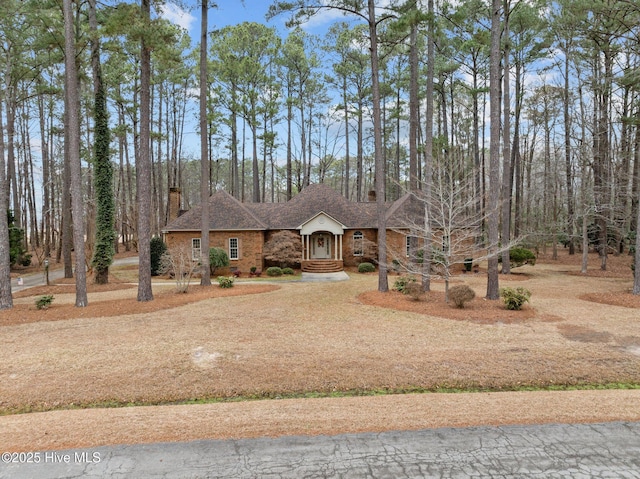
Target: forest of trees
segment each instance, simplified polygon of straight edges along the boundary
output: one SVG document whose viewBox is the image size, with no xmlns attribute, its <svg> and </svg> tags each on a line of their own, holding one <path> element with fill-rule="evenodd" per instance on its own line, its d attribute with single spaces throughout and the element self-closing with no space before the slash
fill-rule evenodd
<svg viewBox="0 0 640 479">
<path fill-rule="evenodd" d="M 520 240 L 533 247 L 556 249 L 562 243 L 573 253 L 591 247 L 600 252 L 599 268 L 606 269 L 609 254 L 632 254 L 638 241 L 640 184 L 640 0 L 389 0 L 297 0 L 273 3 L 263 24 L 246 22 L 213 30 L 197 38 L 162 17 L 162 0 L 3 0 L 0 4 L 0 286 L 0 308 L 11 306 L 6 212 L 10 212 L 36 262 L 47 258 L 64 263 L 67 276 L 73 275 L 72 249 L 84 256 L 76 260 L 76 272 L 86 264 L 105 280 L 114 251 L 139 249 L 141 262 L 138 300 L 152 300 L 148 261 L 149 240 L 168 222 L 168 188 L 181 187 L 185 209 L 198 204 L 209 190 L 223 189 L 244 202 L 284 202 L 310 183 L 326 182 L 352 201 L 365 201 L 372 189 L 381 205 L 409 191 L 430 196 L 433 177 L 445 177 L 460 193 L 460 202 L 482 220 L 482 242 L 490 249 L 488 298 L 497 296 L 498 245 Z M 345 13 L 320 36 L 305 31 L 305 20 L 328 9 Z M 212 3 L 192 0 L 180 4 L 210 19 L 216 15 Z M 288 20 L 288 30 L 278 31 L 272 18 Z M 640 295 L 640 281 L 637 274 L 633 292 Z M 80 290 L 76 305 L 87 304 Z"/>
</svg>

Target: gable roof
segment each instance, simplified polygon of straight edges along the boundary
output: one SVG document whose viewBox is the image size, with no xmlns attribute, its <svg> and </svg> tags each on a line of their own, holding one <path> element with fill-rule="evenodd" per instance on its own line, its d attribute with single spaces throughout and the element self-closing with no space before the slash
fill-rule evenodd
<svg viewBox="0 0 640 479">
<path fill-rule="evenodd" d="M 224 191 L 218 191 L 209 198 L 210 222 L 210 230 L 262 230 L 295 229 L 320 213 L 323 212 L 350 229 L 363 228 L 377 228 L 377 206 L 375 202 L 351 202 L 335 190 L 324 184 L 313 184 L 307 186 L 287 203 L 243 203 Z M 162 231 L 194 231 L 201 229 L 201 206 L 196 206 L 168 224 Z M 412 210 L 413 201 L 406 195 L 390 206 L 387 216 L 389 227 L 401 227 Z"/>
<path fill-rule="evenodd" d="M 339 222 L 349 227 L 375 227 L 375 204 L 357 203 L 349 201 L 332 188 L 323 184 L 315 184 L 307 186 L 298 194 L 286 203 L 280 204 L 280 208 L 274 208 L 268 220 L 270 229 L 294 229 L 322 211 Z M 261 208 L 254 203 L 254 207 Z"/>
<path fill-rule="evenodd" d="M 386 214 L 386 218 L 387 228 L 414 228 L 424 226 L 424 205 L 421 200 L 411 193 L 406 193 L 391 205 Z"/>
<path fill-rule="evenodd" d="M 267 229 L 267 225 L 243 204 L 225 191 L 220 190 L 214 193 L 209 199 L 209 224 L 211 230 L 262 230 Z M 197 230 L 201 230 L 201 216 L 202 206 L 198 205 L 185 213 L 168 224 L 162 231 Z"/>
</svg>

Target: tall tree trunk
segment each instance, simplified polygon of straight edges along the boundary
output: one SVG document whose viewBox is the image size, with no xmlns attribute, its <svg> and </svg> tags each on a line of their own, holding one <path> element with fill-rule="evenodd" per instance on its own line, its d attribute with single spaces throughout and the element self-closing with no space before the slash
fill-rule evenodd
<svg viewBox="0 0 640 479">
<path fill-rule="evenodd" d="M 418 153 L 417 134 L 419 126 L 418 121 L 419 98 L 418 93 L 418 85 L 419 65 L 417 40 L 418 36 L 418 25 L 414 22 L 411 27 L 410 38 L 410 77 L 409 108 L 410 122 L 409 129 L 409 190 L 412 192 L 417 192 L 419 187 L 418 182 Z"/>
<path fill-rule="evenodd" d="M 424 239 L 423 252 L 422 291 L 430 291 L 431 261 L 432 244 L 431 221 L 431 203 L 433 172 L 433 124 L 434 104 L 433 100 L 434 94 L 435 60 L 435 26 L 433 17 L 434 9 L 434 0 L 428 0 L 428 12 L 429 16 L 427 42 L 427 66 L 426 89 L 425 133 L 424 142 L 424 158 L 425 162 L 423 183 L 424 201 Z"/>
<path fill-rule="evenodd" d="M 497 300 L 499 296 L 499 279 L 498 264 L 499 242 L 499 210 L 500 188 L 500 82 L 500 62 L 501 0 L 492 0 L 491 19 L 490 77 L 490 147 L 489 170 L 489 200 L 487 209 L 488 219 L 488 274 L 486 299 Z"/>
<path fill-rule="evenodd" d="M 640 208 L 638 208 L 636 218 L 636 228 L 635 253 L 634 262 L 635 266 L 634 277 L 634 282 L 632 291 L 634 295 L 640 295 Z M 640 197 L 636 199 L 640 201 Z"/>
<path fill-rule="evenodd" d="M 574 220 L 575 212 L 573 186 L 573 179 L 571 159 L 571 118 L 569 112 L 569 107 L 570 81 L 569 74 L 570 56 L 569 45 L 565 44 L 565 59 L 564 72 L 565 76 L 563 96 L 563 105 L 564 127 L 565 131 L 564 136 L 565 162 L 565 177 L 567 192 L 567 231 L 569 243 L 569 255 L 575 255 L 575 243 L 574 239 L 575 231 Z"/>
<path fill-rule="evenodd" d="M 207 96 L 207 42 L 208 20 L 208 0 L 202 0 L 201 23 L 200 54 L 200 62 L 199 75 L 200 89 L 199 110 L 201 154 L 201 176 L 200 180 L 201 212 L 201 261 L 202 265 L 201 280 L 201 286 L 211 286 L 209 259 L 209 230 L 210 226 L 209 221 L 209 185 L 210 169 L 208 147 Z"/>
<path fill-rule="evenodd" d="M 473 149 L 475 185 L 475 193 L 476 197 L 475 206 L 475 213 L 477 218 L 483 218 L 483 187 L 484 169 L 481 162 L 479 137 L 480 133 L 479 106 L 478 98 L 479 94 L 478 80 L 479 72 L 477 55 L 474 54 L 473 61 L 473 90 L 472 94 L 473 100 Z M 483 232 L 484 220 L 481 220 L 478 233 L 476 237 L 476 244 L 481 246 L 483 239 Z"/>
<path fill-rule="evenodd" d="M 252 137 L 252 182 L 253 190 L 252 200 L 255 204 L 260 202 L 260 176 L 258 156 L 257 137 L 257 120 L 254 113 L 254 118 L 252 118 L 250 126 Z M 252 107 L 252 111 L 255 112 L 255 107 Z"/>
<path fill-rule="evenodd" d="M 40 135 L 42 146 L 43 188 L 42 207 L 43 254 L 45 258 L 51 257 L 51 240 L 50 219 L 51 215 L 50 196 L 50 174 L 49 147 L 48 136 L 46 126 L 44 94 L 40 93 L 37 97 L 39 113 L 39 117 Z"/>
<path fill-rule="evenodd" d="M 289 201 L 292 197 L 292 183 L 293 185 L 292 176 L 292 126 L 293 116 L 292 91 L 292 89 L 288 83 L 287 111 L 287 139 L 286 162 L 286 200 Z"/>
<path fill-rule="evenodd" d="M 7 81 L 7 89 L 5 94 L 6 100 L 6 120 L 7 142 L 6 146 L 7 160 L 7 197 L 11 204 L 11 208 L 15 221 L 16 228 L 22 228 L 22 215 L 20 207 L 20 198 L 17 177 L 15 151 L 15 126 L 16 104 L 16 98 L 15 87 Z"/>
<path fill-rule="evenodd" d="M 68 152 L 71 182 L 71 198 L 73 217 L 73 241 L 75 253 L 76 296 L 75 305 L 80 308 L 88 305 L 86 282 L 84 220 L 80 150 L 79 92 L 78 85 L 78 72 L 76 64 L 76 51 L 72 7 L 72 0 L 63 0 L 63 5 L 65 32 L 65 80 L 67 121 L 66 128 L 69 141 Z"/>
<path fill-rule="evenodd" d="M 513 237 L 517 239 L 520 235 L 522 191 L 521 185 L 522 185 L 521 179 L 522 173 L 520 147 L 520 121 L 522 110 L 522 69 L 521 62 L 517 62 L 515 72 L 515 103 L 514 130 L 511 156 L 512 174 L 510 180 L 511 185 L 509 190 L 513 191 L 515 185 L 515 191 L 513 231 Z"/>
<path fill-rule="evenodd" d="M 348 100 L 347 91 L 347 78 L 344 74 L 343 79 L 342 91 L 344 110 L 345 145 L 345 158 L 344 181 L 344 190 L 345 198 L 350 199 L 350 143 L 349 138 L 350 134 L 349 121 Z"/>
<path fill-rule="evenodd" d="M 139 154 L 136 160 L 136 181 L 138 200 L 138 216 L 137 221 L 138 229 L 139 277 L 137 301 L 149 301 L 153 300 L 151 277 L 150 248 L 151 183 L 150 144 L 150 86 L 151 68 L 150 49 L 147 45 L 146 36 L 149 32 L 150 24 L 150 0 L 141 0 L 141 10 L 144 27 L 141 43 L 140 58 L 140 119 Z"/>
<path fill-rule="evenodd" d="M 361 201 L 363 198 L 362 194 L 363 178 L 363 154 L 364 145 L 363 122 L 363 107 L 362 92 L 359 92 L 358 108 L 357 113 L 357 160 L 356 195 L 356 201 Z"/>
<path fill-rule="evenodd" d="M 10 266 L 10 243 L 7 212 L 8 208 L 8 199 L 5 157 L 5 150 L 4 137 L 2 133 L 2 115 L 0 115 L 0 310 L 12 308 L 13 306 L 11 287 Z"/>
<path fill-rule="evenodd" d="M 510 108 L 511 104 L 510 93 L 510 41 L 509 18 L 510 0 L 504 0 L 503 8 L 504 10 L 504 27 L 503 31 L 504 43 L 504 51 L 503 60 L 504 64 L 503 79 L 503 165 L 503 172 L 501 196 L 501 222 L 502 230 L 501 234 L 502 254 L 502 274 L 510 274 L 510 259 L 509 248 L 511 228 L 511 198 L 512 194 L 511 181 L 511 148 L 510 141 L 511 137 L 510 130 Z"/>
<path fill-rule="evenodd" d="M 64 154 L 64 162 L 62 184 L 61 227 L 62 231 L 61 240 L 61 253 L 64 266 L 64 278 L 73 278 L 72 252 L 73 246 L 72 210 L 71 205 L 71 180 L 68 148 L 65 147 Z M 69 145 L 69 128 L 65 128 L 64 137 L 65 145 Z M 64 114 L 65 120 L 65 124 L 69 124 L 68 113 L 66 110 Z"/>
<path fill-rule="evenodd" d="M 368 0 L 368 17 L 370 41 L 373 107 L 374 146 L 375 164 L 375 185 L 377 209 L 378 243 L 378 292 L 388 292 L 386 234 L 385 167 L 383 160 L 382 130 L 381 120 L 379 74 L 377 27 L 375 12 L 375 0 Z"/>
</svg>

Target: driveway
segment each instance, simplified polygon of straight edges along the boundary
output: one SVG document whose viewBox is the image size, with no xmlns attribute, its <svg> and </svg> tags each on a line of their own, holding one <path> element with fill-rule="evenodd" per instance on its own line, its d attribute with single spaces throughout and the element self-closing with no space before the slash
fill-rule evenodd
<svg viewBox="0 0 640 479">
<path fill-rule="evenodd" d="M 46 285 L 46 277 L 43 269 L 41 272 L 29 274 L 11 279 L 11 286 L 12 294 L 31 287 Z M 132 257 L 118 258 L 114 260 L 113 264 L 118 266 L 125 265 L 138 264 L 138 256 L 130 256 Z M 56 269 L 50 269 L 49 274 L 49 281 L 52 282 L 64 277 L 64 267 L 56 267 Z"/>
<path fill-rule="evenodd" d="M 39 451 L 29 455 L 3 455 L 0 470 L 0 479 L 107 478 L 285 478 L 463 478 L 640 478 L 640 422 L 616 422 L 612 423 L 573 425 L 551 425 L 451 428 L 398 432 L 351 434 L 332 436 L 266 438 L 234 440 L 204 440 L 192 442 L 103 447 L 88 449 L 60 451 Z M 30 460 L 31 464 L 19 464 Z"/>
</svg>

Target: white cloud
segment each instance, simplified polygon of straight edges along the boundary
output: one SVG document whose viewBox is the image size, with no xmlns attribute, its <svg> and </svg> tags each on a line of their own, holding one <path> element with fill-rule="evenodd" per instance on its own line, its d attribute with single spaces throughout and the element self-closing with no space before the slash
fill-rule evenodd
<svg viewBox="0 0 640 479">
<path fill-rule="evenodd" d="M 161 17 L 189 31 L 196 20 L 196 18 L 188 12 L 182 9 L 173 3 L 167 2 L 166 4 L 158 7 L 159 12 Z"/>
<path fill-rule="evenodd" d="M 333 9 L 322 9 L 301 26 L 306 30 L 312 30 L 316 28 L 321 28 L 331 24 L 339 20 L 343 21 L 348 18 L 341 11 Z"/>
</svg>

